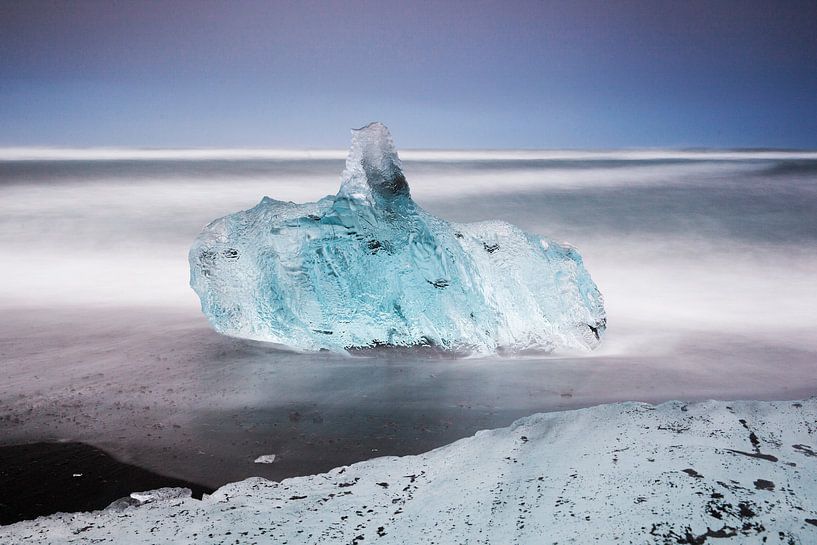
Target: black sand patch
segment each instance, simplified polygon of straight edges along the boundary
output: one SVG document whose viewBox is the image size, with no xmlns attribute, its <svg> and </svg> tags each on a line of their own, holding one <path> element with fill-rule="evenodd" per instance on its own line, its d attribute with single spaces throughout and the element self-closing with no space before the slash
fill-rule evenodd
<svg viewBox="0 0 817 545">
<path fill-rule="evenodd" d="M 194 497 L 201 498 L 202 493 L 209 493 L 214 490 L 193 483 L 160 475 L 129 464 L 119 462 L 100 449 L 81 443 L 34 443 L 30 444 L 0 447 L 0 525 L 8 524 L 58 512 L 92 511 L 105 508 L 114 500 L 127 496 L 132 492 L 149 490 L 164 487 L 185 487 L 191 489 Z"/>
<path fill-rule="evenodd" d="M 771 481 L 763 479 L 756 479 L 754 483 L 755 488 L 759 490 L 768 490 L 770 491 L 775 489 L 775 484 Z"/>
<path fill-rule="evenodd" d="M 773 455 L 756 452 L 752 453 L 733 449 L 725 449 L 729 452 L 759 459 L 766 460 L 772 462 L 778 462 L 778 458 Z"/>
</svg>

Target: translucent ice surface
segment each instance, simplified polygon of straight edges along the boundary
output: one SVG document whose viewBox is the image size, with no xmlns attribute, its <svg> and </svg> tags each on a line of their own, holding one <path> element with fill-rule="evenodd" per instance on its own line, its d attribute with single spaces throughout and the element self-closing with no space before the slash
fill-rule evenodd
<svg viewBox="0 0 817 545">
<path fill-rule="evenodd" d="M 338 193 L 313 203 L 297 204 L 264 197 L 256 207 L 212 221 L 198 237 L 190 250 L 191 285 L 201 299 L 203 312 L 217 331 L 232 336 L 268 341 L 306 350 L 341 350 L 380 346 L 432 346 L 449 351 L 485 353 L 500 351 L 593 349 L 605 329 L 605 314 L 601 296 L 575 249 L 525 232 L 500 220 L 456 225 L 431 215 L 413 201 L 388 129 L 378 122 L 352 132 L 352 143 Z"/>
</svg>

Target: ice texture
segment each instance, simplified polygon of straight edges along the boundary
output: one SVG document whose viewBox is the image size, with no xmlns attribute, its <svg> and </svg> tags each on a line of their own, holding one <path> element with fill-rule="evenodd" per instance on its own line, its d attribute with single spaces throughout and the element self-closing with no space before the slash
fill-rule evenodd
<svg viewBox="0 0 817 545">
<path fill-rule="evenodd" d="M 339 351 L 379 346 L 432 346 L 448 351 L 481 353 L 595 348 L 605 328 L 606 319 L 601 296 L 575 248 L 527 233 L 501 220 L 463 224 L 451 223 L 427 213 L 413 200 L 388 128 L 379 123 L 352 131 L 352 142 L 338 193 L 313 203 L 297 204 L 264 197 L 255 208 L 227 215 L 208 224 L 193 244 L 189 254 L 191 285 L 201 299 L 202 309 L 214 328 L 225 335 L 273 342 L 299 349 Z"/>
</svg>

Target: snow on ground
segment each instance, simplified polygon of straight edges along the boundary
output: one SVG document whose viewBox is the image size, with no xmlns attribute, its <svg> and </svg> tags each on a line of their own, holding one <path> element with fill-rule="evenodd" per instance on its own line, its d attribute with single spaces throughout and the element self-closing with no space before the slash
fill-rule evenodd
<svg viewBox="0 0 817 545">
<path fill-rule="evenodd" d="M 56 515 L 0 528 L 0 543 L 274 543 L 278 544 L 365 543 L 507 544 L 512 543 L 762 543 L 817 544 L 817 397 L 801 402 L 670 402 L 656 406 L 639 403 L 624 403 L 529 416 L 506 428 L 483 432 L 419 456 L 379 458 L 339 468 L 324 474 L 274 482 L 256 478 L 226 485 L 201 502 L 185 496 L 100 512 Z"/>
</svg>

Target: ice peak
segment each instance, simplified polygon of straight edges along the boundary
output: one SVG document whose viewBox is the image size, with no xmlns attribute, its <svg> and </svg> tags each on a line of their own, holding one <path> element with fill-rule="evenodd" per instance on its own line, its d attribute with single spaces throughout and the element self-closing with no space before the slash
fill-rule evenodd
<svg viewBox="0 0 817 545">
<path fill-rule="evenodd" d="M 346 161 L 346 167 L 342 175 L 340 193 L 349 196 L 371 199 L 375 197 L 388 198 L 409 194 L 409 188 L 402 171 L 401 164 L 388 128 L 380 122 L 372 122 L 364 127 L 352 130 L 352 142 Z"/>
</svg>

